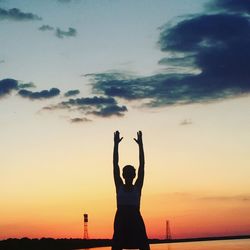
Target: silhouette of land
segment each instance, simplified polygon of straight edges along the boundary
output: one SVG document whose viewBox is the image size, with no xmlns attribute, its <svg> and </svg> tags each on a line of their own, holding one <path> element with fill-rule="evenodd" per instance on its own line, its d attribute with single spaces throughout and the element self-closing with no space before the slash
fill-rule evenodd
<svg viewBox="0 0 250 250">
<path fill-rule="evenodd" d="M 0 241 L 0 249 L 3 250 L 44 250 L 65 250 L 89 248 L 102 247 L 107 246 L 111 246 L 112 240 L 110 239 L 91 239 L 87 240 L 83 239 L 59 239 L 47 238 L 35 239 L 23 238 L 19 239 L 13 238 L 8 239 Z M 237 236 L 228 236 L 214 237 L 192 238 L 187 238 L 167 240 L 157 239 L 150 239 L 148 243 L 152 244 L 168 243 L 187 242 L 203 241 L 224 240 L 250 239 L 250 235 L 239 235 Z"/>
</svg>

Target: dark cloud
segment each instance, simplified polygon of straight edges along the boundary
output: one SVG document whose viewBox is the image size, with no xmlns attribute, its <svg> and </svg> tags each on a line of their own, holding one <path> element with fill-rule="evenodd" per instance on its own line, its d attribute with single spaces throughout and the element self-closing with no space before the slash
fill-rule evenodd
<svg viewBox="0 0 250 250">
<path fill-rule="evenodd" d="M 83 118 L 75 117 L 77 118 L 74 118 L 70 119 L 71 123 L 80 123 L 93 121 L 85 117 Z"/>
<path fill-rule="evenodd" d="M 11 93 L 11 91 L 19 89 L 18 88 L 18 81 L 14 79 L 2 79 L 4 80 L 0 80 L 0 97 L 2 97 Z"/>
<path fill-rule="evenodd" d="M 124 116 L 124 112 L 128 111 L 127 110 L 126 106 L 111 105 L 107 105 L 109 106 L 106 106 L 96 111 L 89 112 L 89 113 L 94 115 L 103 117 L 118 116 Z"/>
<path fill-rule="evenodd" d="M 78 90 L 71 90 L 67 91 L 64 95 L 66 97 L 74 96 L 79 94 L 81 92 Z"/>
<path fill-rule="evenodd" d="M 77 30 L 74 28 L 70 27 L 69 26 L 68 31 L 61 30 L 60 28 L 57 28 L 55 34 L 58 38 L 71 37 L 75 37 L 77 34 Z"/>
<path fill-rule="evenodd" d="M 71 111 L 77 111 L 83 113 L 87 115 L 92 115 L 104 117 L 117 116 L 123 116 L 124 114 L 127 110 L 126 106 L 119 106 L 114 98 L 110 97 L 96 96 L 92 97 L 70 99 L 67 101 L 62 102 L 56 105 L 52 105 L 42 108 L 45 110 L 54 111 L 52 110 L 65 109 Z"/>
<path fill-rule="evenodd" d="M 95 97 L 78 98 L 74 99 L 70 99 L 67 101 L 61 103 L 62 105 L 77 106 L 79 107 L 84 106 L 93 106 L 100 107 L 104 105 L 111 105 L 116 104 L 116 100 L 114 98 L 110 97 L 94 96 Z"/>
<path fill-rule="evenodd" d="M 209 9 L 215 11 L 230 11 L 234 13 L 238 12 L 243 13 L 241 12 L 245 12 L 249 13 L 250 11 L 250 2 L 246 0 L 214 0 L 207 4 L 208 8 Z"/>
<path fill-rule="evenodd" d="M 158 106 L 208 102 L 250 94 L 250 76 L 249 72 L 250 64 L 250 26 L 249 11 L 250 1 L 220 1 L 213 1 L 213 10 L 210 5 L 211 12 L 204 14 L 187 16 L 176 22 L 171 26 L 167 24 L 161 27 L 160 37 L 158 43 L 161 50 L 169 55 L 158 62 L 166 66 L 166 71 L 162 73 L 144 77 L 133 76 L 115 73 L 109 73 L 91 74 L 93 82 L 93 91 L 113 97 L 120 97 L 128 100 L 145 99 L 150 106 Z M 167 69 L 173 67 L 175 72 L 170 73 Z"/>
<path fill-rule="evenodd" d="M 8 10 L 1 8 L 0 9 L 0 20 L 4 20 L 21 21 L 29 21 L 42 20 L 42 18 L 34 14 L 30 13 L 25 13 L 16 8 L 13 8 Z"/>
<path fill-rule="evenodd" d="M 137 77 L 137 78 L 130 75 L 115 72 L 115 73 L 110 72 L 108 73 L 88 74 L 87 77 L 91 77 L 93 81 L 93 90 L 98 92 L 102 91 L 101 92 L 108 96 L 110 96 L 121 97 L 129 100 L 136 99 L 141 99 L 145 98 L 145 94 L 147 88 L 148 90 L 147 96 L 148 94 L 149 96 L 152 89 L 153 88 L 149 89 L 151 84 L 151 80 L 155 80 L 148 77 Z"/>
<path fill-rule="evenodd" d="M 33 100 L 36 99 L 45 99 L 54 97 L 59 95 L 60 94 L 60 90 L 56 88 L 52 88 L 49 90 L 43 90 L 39 92 L 34 92 L 24 89 L 21 90 L 17 93 L 21 96 L 25 98 L 28 98 Z"/>
<path fill-rule="evenodd" d="M 28 82 L 30 83 L 19 83 L 18 85 L 18 89 L 29 88 L 34 88 L 37 86 L 32 82 Z"/>
<path fill-rule="evenodd" d="M 40 31 L 49 31 L 54 30 L 54 27 L 53 27 L 49 25 L 43 25 L 38 28 Z"/>
<path fill-rule="evenodd" d="M 123 77 L 123 74 L 120 75 L 116 73 L 104 73 L 92 75 L 93 83 L 93 91 L 105 94 L 106 95 L 114 97 L 120 97 L 129 100 L 143 99 L 147 100 L 147 104 L 150 106 L 155 106 L 168 105 L 190 103 L 192 98 L 194 98 L 193 94 L 190 90 L 188 94 L 187 91 L 181 80 L 184 74 L 180 75 L 176 74 L 159 74 L 151 76 L 143 77 L 136 77 L 134 76 L 129 79 Z M 186 78 L 190 76 L 185 74 Z"/>
</svg>

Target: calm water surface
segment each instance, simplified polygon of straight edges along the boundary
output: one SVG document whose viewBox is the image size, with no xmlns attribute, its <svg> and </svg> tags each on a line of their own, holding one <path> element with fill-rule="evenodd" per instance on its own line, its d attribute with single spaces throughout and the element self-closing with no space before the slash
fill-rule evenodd
<svg viewBox="0 0 250 250">
<path fill-rule="evenodd" d="M 152 244 L 151 246 L 151 250 L 250 250 L 250 241 L 249 239 L 246 239 L 242 240 L 227 240 L 217 241 L 197 242 L 179 243 L 165 244 Z M 93 250 L 109 250 L 112 248 L 108 247 L 104 247 L 100 248 L 93 248 Z"/>
</svg>

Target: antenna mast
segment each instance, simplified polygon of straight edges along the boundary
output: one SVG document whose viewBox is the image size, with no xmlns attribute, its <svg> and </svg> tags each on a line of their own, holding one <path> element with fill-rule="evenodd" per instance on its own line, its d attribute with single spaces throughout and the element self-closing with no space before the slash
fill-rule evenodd
<svg viewBox="0 0 250 250">
<path fill-rule="evenodd" d="M 166 235 L 165 239 L 167 240 L 171 240 L 172 238 L 170 229 L 170 225 L 169 220 L 166 220 Z"/>
</svg>

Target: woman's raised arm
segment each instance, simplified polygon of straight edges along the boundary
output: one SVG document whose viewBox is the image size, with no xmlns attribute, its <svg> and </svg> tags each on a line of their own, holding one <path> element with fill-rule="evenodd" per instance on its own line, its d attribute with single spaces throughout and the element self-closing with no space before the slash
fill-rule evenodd
<svg viewBox="0 0 250 250">
<path fill-rule="evenodd" d="M 114 180 L 116 188 L 117 191 L 119 187 L 123 182 L 120 176 L 119 159 L 119 155 L 118 150 L 119 144 L 123 138 L 122 136 L 120 139 L 120 135 L 119 131 L 116 131 L 114 134 L 114 143 L 113 160 L 113 172 Z"/>
<path fill-rule="evenodd" d="M 135 184 L 139 189 L 140 190 L 141 190 L 143 185 L 144 179 L 144 170 L 145 162 L 144 151 L 143 146 L 142 133 L 140 130 L 138 133 L 137 131 L 137 139 L 134 138 L 139 147 L 139 163 L 138 176 L 136 181 Z"/>
</svg>

